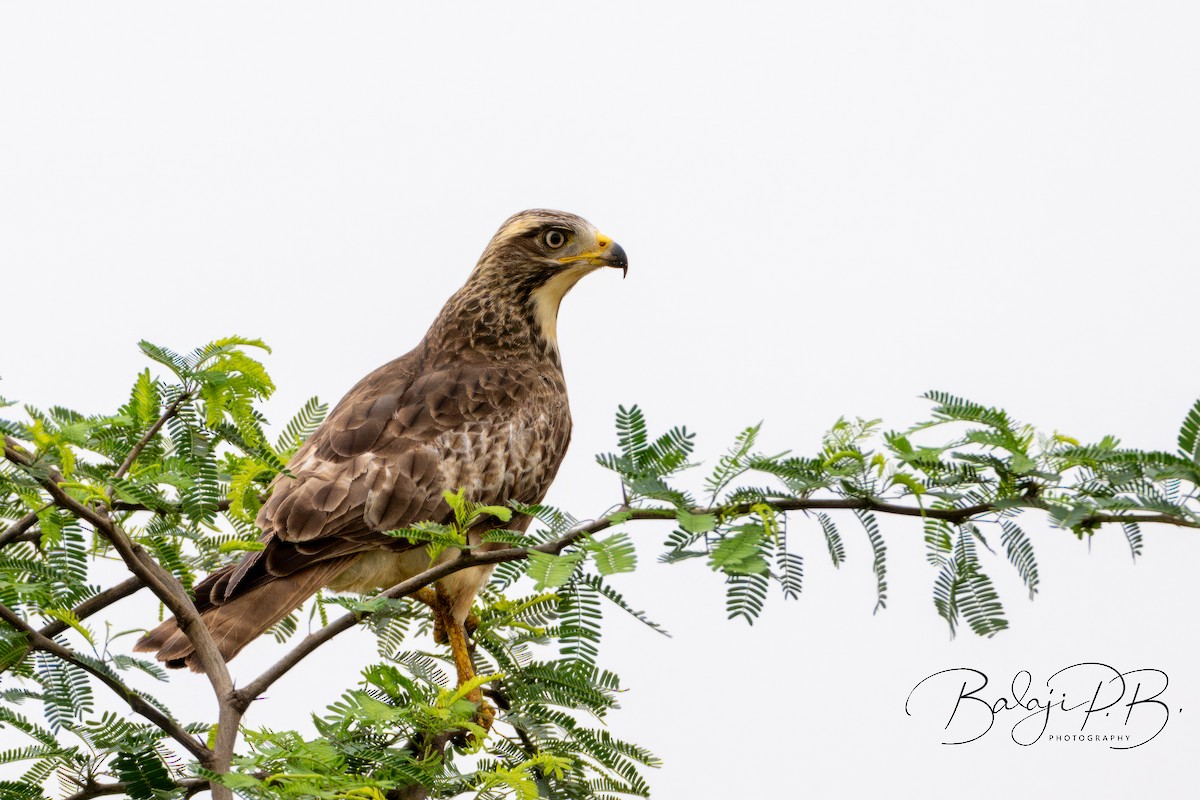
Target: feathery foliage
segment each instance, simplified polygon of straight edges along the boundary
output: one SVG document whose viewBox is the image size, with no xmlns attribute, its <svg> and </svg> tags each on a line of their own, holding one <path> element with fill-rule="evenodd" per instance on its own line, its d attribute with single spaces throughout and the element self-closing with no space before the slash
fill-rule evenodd
<svg viewBox="0 0 1200 800">
<path fill-rule="evenodd" d="M 753 623 L 766 610 L 774 588 L 787 601 L 803 596 L 806 561 L 816 547 L 839 569 L 849 558 L 837 513 L 854 513 L 870 549 L 875 611 L 886 606 L 888 543 L 879 519 L 904 515 L 921 524 L 934 610 L 950 628 L 993 637 L 1009 624 L 990 571 L 1013 568 L 1032 599 L 1042 578 L 1023 516 L 1044 514 L 1053 527 L 1085 540 L 1110 522 L 1121 527 L 1134 558 L 1143 551 L 1143 525 L 1158 522 L 1200 528 L 1200 401 L 1185 414 L 1175 452 L 1126 449 L 1112 436 L 1087 445 L 1061 434 L 1041 435 L 1006 412 L 942 392 L 930 392 L 931 417 L 902 431 L 881 432 L 878 420 L 837 420 L 811 455 L 759 452 L 762 424 L 745 428 L 696 487 L 688 484 L 696 437 L 681 426 L 655 436 L 640 407 L 619 408 L 616 453 L 598 455 L 598 464 L 618 475 L 623 490 L 618 508 L 587 523 L 549 505 L 479 505 L 463 490 L 446 492 L 449 524 L 428 522 L 386 533 L 424 547 L 431 564 L 486 556 L 498 562 L 474 609 L 472 638 L 478 679 L 455 687 L 455 666 L 446 648 L 425 639 L 435 628 L 429 607 L 406 597 L 321 596 L 271 629 L 278 642 L 294 642 L 301 629 L 335 631 L 331 612 L 340 606 L 376 637 L 378 657 L 304 732 L 244 727 L 227 769 L 214 770 L 222 736 L 215 719 L 186 723 L 145 689 L 172 677 L 156 663 L 129 655 L 130 633 L 101 624 L 105 608 L 143 586 L 113 578 L 112 563 L 133 548 L 185 592 L 204 575 L 262 546 L 254 520 L 272 481 L 323 420 L 329 408 L 313 397 L 271 438 L 261 406 L 275 388 L 253 351 L 267 349 L 259 340 L 231 336 L 184 353 L 143 341 L 140 348 L 158 367 L 137 374 L 127 401 L 111 414 L 88 415 L 65 408 L 8 410 L 0 425 L 6 437 L 0 476 L 0 732 L 0 795 L 35 800 L 94 787 L 140 800 L 177 798 L 202 787 L 225 787 L 246 798 L 342 798 L 443 797 L 579 799 L 649 796 L 644 771 L 659 764 L 650 751 L 616 736 L 608 727 L 622 690 L 620 678 L 604 668 L 606 613 L 617 611 L 666 633 L 617 589 L 622 575 L 641 568 L 633 524 L 648 521 L 670 526 L 658 561 L 713 572 L 725 595 L 727 616 Z M 496 712 L 493 729 L 485 732 L 469 691 L 479 686 Z M 468 532 L 490 526 L 480 542 Z"/>
</svg>

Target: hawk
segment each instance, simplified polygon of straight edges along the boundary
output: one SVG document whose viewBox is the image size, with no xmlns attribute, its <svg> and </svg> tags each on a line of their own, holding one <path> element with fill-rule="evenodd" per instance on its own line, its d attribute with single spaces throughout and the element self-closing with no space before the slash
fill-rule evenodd
<svg viewBox="0 0 1200 800">
<path fill-rule="evenodd" d="M 257 518 L 264 547 L 211 574 L 195 587 L 195 604 L 226 661 L 321 589 L 364 593 L 392 586 L 431 567 L 425 547 L 381 533 L 428 521 L 449 523 L 454 517 L 442 493 L 465 489 L 467 499 L 479 504 L 538 503 L 543 499 L 564 457 L 572 429 L 555 325 L 562 297 L 584 276 L 600 267 L 628 268 L 625 250 L 585 220 L 572 214 L 542 209 L 520 212 L 506 221 L 491 240 L 464 286 L 449 299 L 415 349 L 371 372 L 355 385 L 287 464 L 289 474 L 278 475 Z M 475 566 L 447 576 L 421 598 L 433 605 L 436 623 L 450 641 L 460 684 L 473 676 L 464 625 L 476 595 L 489 578 L 491 566 Z M 191 644 L 172 618 L 148 633 L 135 646 L 173 667 L 198 667 Z M 490 526 L 483 524 L 468 532 L 468 542 L 477 545 Z M 516 516 L 506 527 L 525 530 L 531 519 Z M 439 559 L 455 558 L 458 549 L 449 549 Z"/>
</svg>

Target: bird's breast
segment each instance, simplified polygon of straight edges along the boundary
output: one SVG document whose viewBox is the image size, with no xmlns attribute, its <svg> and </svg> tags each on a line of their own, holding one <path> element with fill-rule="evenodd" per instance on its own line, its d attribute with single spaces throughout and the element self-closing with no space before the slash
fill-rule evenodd
<svg viewBox="0 0 1200 800">
<path fill-rule="evenodd" d="M 541 403 L 515 410 L 513 414 L 483 421 L 478 421 L 440 435 L 434 442 L 440 453 L 440 464 L 444 485 L 451 490 L 465 489 L 467 497 L 479 503 L 503 504 L 513 500 L 525 503 L 537 503 L 543 498 L 562 461 L 570 434 L 570 419 L 564 398 L 561 403 Z"/>
</svg>

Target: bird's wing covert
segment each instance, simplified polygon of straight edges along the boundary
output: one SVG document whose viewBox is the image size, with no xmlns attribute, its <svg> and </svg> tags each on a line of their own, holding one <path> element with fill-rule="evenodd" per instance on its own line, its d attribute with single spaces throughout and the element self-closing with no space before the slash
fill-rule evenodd
<svg viewBox="0 0 1200 800">
<path fill-rule="evenodd" d="M 443 435 L 468 433 L 506 415 L 504 411 L 522 400 L 524 381 L 508 381 L 494 369 L 461 363 L 419 372 L 410 363 L 413 353 L 378 369 L 354 387 L 288 465 L 294 477 L 280 476 L 258 517 L 260 528 L 284 541 L 311 544 L 328 556 L 329 537 L 354 539 L 357 550 L 370 542 L 379 547 L 378 539 L 370 532 L 395 529 L 431 519 L 439 520 L 449 513 L 442 496 L 447 488 L 445 462 L 455 456 Z"/>
</svg>

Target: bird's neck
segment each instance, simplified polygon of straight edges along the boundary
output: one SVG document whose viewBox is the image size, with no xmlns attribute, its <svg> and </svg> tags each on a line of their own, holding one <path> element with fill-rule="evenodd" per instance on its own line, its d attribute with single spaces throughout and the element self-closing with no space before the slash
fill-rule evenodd
<svg viewBox="0 0 1200 800">
<path fill-rule="evenodd" d="M 546 362 L 557 368 L 561 366 L 557 338 L 557 318 L 561 299 L 586 272 L 573 270 L 556 274 L 546 280 L 531 276 L 528 280 L 493 285 L 483 276 L 475 276 L 449 299 L 427 334 L 426 341 L 432 351 L 454 358 L 470 355 L 500 362 L 519 360 L 529 362 Z"/>
</svg>

